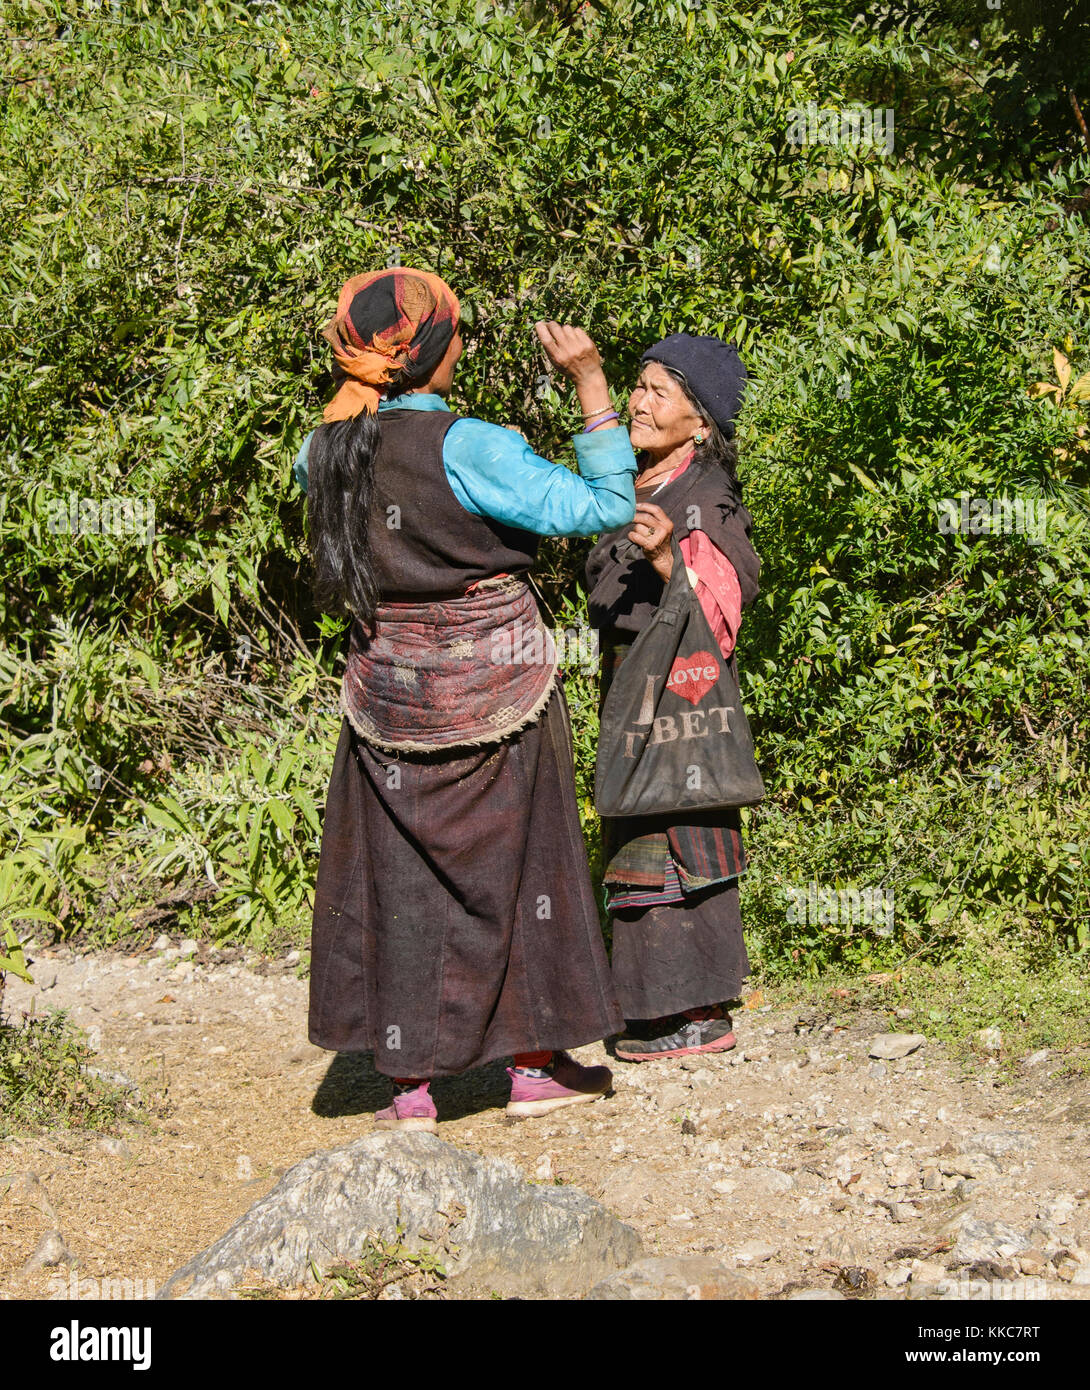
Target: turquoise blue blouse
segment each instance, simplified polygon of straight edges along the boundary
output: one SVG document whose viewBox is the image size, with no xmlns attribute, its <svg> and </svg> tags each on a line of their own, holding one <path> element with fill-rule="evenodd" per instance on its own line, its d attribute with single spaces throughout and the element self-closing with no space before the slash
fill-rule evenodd
<svg viewBox="0 0 1090 1390">
<path fill-rule="evenodd" d="M 610 531 L 633 520 L 635 508 L 634 480 L 637 464 L 626 430 L 620 427 L 576 434 L 573 439 L 579 474 L 537 455 L 515 430 L 464 416 L 453 423 L 443 439 L 444 470 L 459 504 L 474 514 L 541 535 L 581 536 Z M 380 402 L 379 411 L 391 409 L 450 410 L 443 398 L 432 393 L 415 393 Z M 312 431 L 304 441 L 294 463 L 294 476 L 304 493 L 307 487 L 307 459 Z"/>
</svg>

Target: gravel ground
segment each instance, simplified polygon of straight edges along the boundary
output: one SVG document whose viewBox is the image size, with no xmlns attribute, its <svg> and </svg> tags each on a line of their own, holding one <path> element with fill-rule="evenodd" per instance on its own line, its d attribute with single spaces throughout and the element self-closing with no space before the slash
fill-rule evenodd
<svg viewBox="0 0 1090 1390">
<path fill-rule="evenodd" d="M 1007 1280 L 1016 1296 L 1074 1299 L 1090 1297 L 1090 1085 L 1059 1074 L 1058 1059 L 1040 1053 L 1023 1060 L 1014 1081 L 1003 1081 L 993 1061 L 966 1070 L 929 1041 L 898 1061 L 869 1058 L 874 1038 L 891 1030 L 888 1016 L 856 1014 L 848 1026 L 835 1026 L 830 1015 L 761 1007 L 738 1015 L 736 1050 L 715 1058 L 633 1065 L 611 1061 L 602 1045 L 577 1050 L 579 1060 L 613 1065 L 615 1092 L 596 1104 L 513 1126 L 504 1121 L 507 1081 L 502 1062 L 433 1086 L 443 1139 L 514 1162 L 531 1180 L 578 1185 L 640 1231 L 649 1255 L 707 1254 L 746 1273 L 768 1298 L 812 1289 L 885 1300 L 935 1296 L 952 1280 Z M 0 1298 L 62 1296 L 80 1280 L 127 1280 L 146 1292 L 218 1236 L 300 1158 L 371 1132 L 373 1111 L 388 1102 L 388 1085 L 361 1056 L 331 1055 L 306 1042 L 307 985 L 294 962 L 167 944 L 141 955 L 37 951 L 34 987 L 9 979 L 4 1010 L 65 1008 L 88 1033 L 103 1069 L 134 1081 L 151 1118 L 113 1138 L 68 1131 L 0 1143 Z"/>
</svg>

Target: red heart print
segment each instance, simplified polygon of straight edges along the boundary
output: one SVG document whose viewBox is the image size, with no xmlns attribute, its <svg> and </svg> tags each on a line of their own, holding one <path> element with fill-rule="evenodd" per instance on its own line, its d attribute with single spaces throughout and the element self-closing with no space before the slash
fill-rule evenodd
<svg viewBox="0 0 1090 1390">
<path fill-rule="evenodd" d="M 671 668 L 666 687 L 693 705 L 697 704 L 720 676 L 718 660 L 708 651 L 699 651 L 685 657 L 678 657 Z"/>
</svg>

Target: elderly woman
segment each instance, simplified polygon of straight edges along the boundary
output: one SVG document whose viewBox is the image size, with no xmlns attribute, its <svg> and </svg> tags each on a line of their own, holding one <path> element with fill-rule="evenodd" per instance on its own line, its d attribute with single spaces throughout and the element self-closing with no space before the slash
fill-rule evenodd
<svg viewBox="0 0 1090 1390">
<path fill-rule="evenodd" d="M 342 691 L 343 719 L 326 805 L 313 918 L 309 1037 L 325 1049 L 373 1052 L 376 1068 L 395 1082 L 394 1104 L 377 1115 L 379 1127 L 436 1130 L 429 1081 L 512 1055 L 510 1116 L 522 1119 L 599 1097 L 612 1081 L 607 1067 L 580 1067 L 563 1049 L 593 1042 L 621 1029 L 582 840 L 574 786 L 570 725 L 553 649 L 525 580 L 541 535 L 587 535 L 632 521 L 635 456 L 612 408 L 598 353 L 584 331 L 551 323 L 536 325 L 545 352 L 576 385 L 587 428 L 574 439 L 579 474 L 537 456 L 517 432 L 451 412 L 445 401 L 462 348 L 458 301 L 442 279 L 401 268 L 355 277 L 343 286 L 336 316 L 327 328 L 340 389 L 300 452 L 295 475 L 307 491 L 317 599 L 326 611 L 348 610 L 354 618 Z"/>
<path fill-rule="evenodd" d="M 715 338 L 675 334 L 644 352 L 641 375 L 629 402 L 630 438 L 638 458 L 636 523 L 603 536 L 587 560 L 590 622 L 601 631 L 603 697 L 634 639 L 653 615 L 673 568 L 672 536 L 677 538 L 688 576 L 721 651 L 736 676 L 734 652 L 743 608 L 757 596 L 759 561 L 749 541 L 751 525 L 735 470 L 734 418 L 740 406 L 746 375 L 735 348 Z M 746 865 L 738 811 L 605 820 L 605 880 L 612 922 L 613 980 L 628 1026 L 615 1051 L 620 1060 L 639 1061 L 730 1049 L 736 1043 L 727 1004 L 736 998 L 749 967 L 739 912 L 738 880 Z"/>
</svg>

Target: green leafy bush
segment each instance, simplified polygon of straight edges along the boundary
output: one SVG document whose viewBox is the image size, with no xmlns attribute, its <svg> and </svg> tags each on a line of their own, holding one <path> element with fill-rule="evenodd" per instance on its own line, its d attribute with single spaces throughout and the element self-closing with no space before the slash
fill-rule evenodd
<svg viewBox="0 0 1090 1390">
<path fill-rule="evenodd" d="M 120 1120 L 134 1118 L 137 1112 L 127 1089 L 89 1071 L 95 1055 L 79 1031 L 71 1026 L 62 1010 L 43 1015 L 29 1015 L 16 1022 L 0 1018 L 0 1139 L 22 1132 L 56 1128 L 114 1129 Z"/>
<path fill-rule="evenodd" d="M 677 329 L 736 337 L 752 375 L 740 442 L 764 590 L 741 630 L 741 675 L 771 796 L 750 818 L 746 918 L 766 969 L 788 971 L 951 950 L 963 913 L 1077 949 L 1087 945 L 1086 597 L 1087 269 L 1090 237 L 1079 201 L 1090 176 L 1072 106 L 1059 87 L 1015 130 L 1009 100 L 1039 79 L 1033 26 L 1021 12 L 928 14 L 892 5 L 874 28 L 854 24 L 855 5 L 642 3 L 500 6 L 428 0 L 410 7 L 86 5 L 7 0 L 2 11 L 14 45 L 0 129 L 0 275 L 9 305 L 0 388 L 8 489 L 0 505 L 0 712 L 5 760 L 0 846 L 17 866 L 16 898 L 72 929 L 133 930 L 170 913 L 260 941 L 306 932 L 323 792 L 335 740 L 341 625 L 315 612 L 309 596 L 304 509 L 289 467 L 330 386 L 320 329 L 347 274 L 398 260 L 437 269 L 459 292 L 468 320 L 454 408 L 521 427 L 540 452 L 563 458 L 578 414 L 546 379 L 531 323 L 545 316 L 588 326 L 622 395 L 648 342 Z M 888 888 L 896 897 L 896 932 L 787 922 L 785 888 L 814 882 Z M 1047 508 L 1047 536 L 943 534 L 936 505 L 962 497 L 1019 497 Z M 790 142 L 792 120 L 806 110 L 894 112 L 893 149 Z M 58 530 L 58 501 L 117 497 L 154 507 L 154 533 Z M 544 545 L 538 583 L 558 622 L 584 620 L 576 583 L 585 546 L 562 540 Z M 578 785 L 593 863 L 599 854 L 590 794 L 596 719 L 593 681 L 570 674 Z"/>
</svg>

